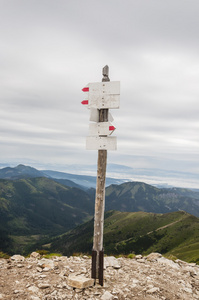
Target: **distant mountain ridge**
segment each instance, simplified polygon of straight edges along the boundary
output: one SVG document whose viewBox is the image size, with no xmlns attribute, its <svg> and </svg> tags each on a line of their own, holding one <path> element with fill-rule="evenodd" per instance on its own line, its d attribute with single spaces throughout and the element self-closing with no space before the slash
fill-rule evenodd
<svg viewBox="0 0 199 300">
<path fill-rule="evenodd" d="M 73 187 L 77 187 L 81 189 L 95 188 L 96 186 L 96 176 L 81 175 L 73 174 L 62 172 L 50 170 L 44 170 L 40 171 L 32 167 L 26 166 L 21 164 L 17 166 L 12 168 L 8 167 L 0 169 L 0 179 L 7 179 L 9 180 L 22 179 L 40 177 L 45 177 L 55 179 L 59 182 L 62 182 L 62 184 Z M 106 178 L 106 186 L 110 185 L 111 184 L 119 184 L 124 182 L 124 180 L 123 179 L 119 179 L 111 178 L 107 177 L 109 178 Z"/>
<path fill-rule="evenodd" d="M 183 210 L 195 216 L 199 217 L 199 193 L 188 189 L 174 188 L 166 189 L 164 188 L 160 189 L 150 185 L 140 182 L 128 182 L 118 185 L 111 185 L 106 188 L 106 195 L 105 210 L 111 210 L 114 208 L 115 210 L 132 212 L 139 211 L 151 212 L 160 213 L 166 213 L 181 210 Z"/>
<path fill-rule="evenodd" d="M 40 240 L 51 235 L 58 235 L 67 231 L 93 217 L 94 212 L 95 190 L 86 188 L 78 185 L 72 181 L 68 180 L 66 173 L 51 171 L 39 171 L 33 168 L 22 165 L 12 168 L 6 168 L 0 169 L 0 188 L 0 249 L 12 249 L 10 237 L 14 242 L 14 248 L 18 243 L 18 252 L 22 251 L 27 245 Z M 162 189 L 140 182 L 127 182 L 120 184 L 114 184 L 110 185 L 106 188 L 105 211 L 116 210 L 123 212 L 136 212 L 141 211 L 153 213 L 168 213 L 176 211 L 185 211 L 195 216 L 199 217 L 199 193 L 188 189 L 176 188 Z M 82 181 L 91 179 L 80 175 Z M 51 179 L 50 175 L 59 177 Z"/>
<path fill-rule="evenodd" d="M 0 178 L 3 179 L 12 179 L 12 180 L 16 179 L 25 178 L 42 177 L 47 177 L 42 171 L 38 171 L 38 170 L 34 168 L 29 166 L 25 166 L 21 164 L 13 168 L 9 167 L 4 168 L 0 169 Z"/>
<path fill-rule="evenodd" d="M 157 187 L 162 188 L 177 187 L 181 187 L 195 189 L 199 190 L 199 177 L 197 172 L 193 172 L 182 170 L 172 170 L 153 168 L 139 168 L 127 165 L 116 164 L 109 162 L 107 165 L 107 173 L 106 171 L 107 178 L 117 179 L 117 182 L 107 182 L 107 186 L 111 184 L 118 184 L 129 181 L 137 181 L 144 182 Z M 97 169 L 96 164 L 59 164 L 45 164 L 41 162 L 37 162 L 29 160 L 24 160 L 26 161 L 25 165 L 29 165 L 37 169 L 42 170 L 57 170 L 62 173 L 74 174 L 91 176 L 96 178 Z M 17 160 L 11 162 L 5 163 L 0 163 L 0 168 L 8 167 L 13 167 L 22 162 Z M 89 187 L 95 188 L 95 183 L 91 186 L 86 186 Z M 81 185 L 81 182 L 74 182 Z"/>
</svg>

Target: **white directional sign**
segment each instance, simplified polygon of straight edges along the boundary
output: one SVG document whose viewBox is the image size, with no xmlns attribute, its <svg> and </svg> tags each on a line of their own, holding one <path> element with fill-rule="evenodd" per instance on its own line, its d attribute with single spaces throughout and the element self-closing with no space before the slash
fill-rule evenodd
<svg viewBox="0 0 199 300">
<path fill-rule="evenodd" d="M 108 137 L 94 136 L 90 136 L 86 138 L 86 149 L 89 150 L 117 150 L 117 138 L 115 137 Z"/>
<path fill-rule="evenodd" d="M 82 101 L 82 104 L 87 105 L 88 105 L 88 108 L 107 109 L 115 109 L 119 108 L 120 100 L 120 82 L 118 81 L 110 81 L 108 82 L 102 82 L 88 83 L 86 87 L 82 89 L 82 91 L 87 92 L 87 99 Z"/>
<path fill-rule="evenodd" d="M 97 123 L 90 123 L 89 126 L 89 132 L 90 136 L 106 136 L 111 135 L 116 128 L 109 122 L 99 122 Z"/>
<path fill-rule="evenodd" d="M 99 122 L 99 110 L 95 108 L 91 108 L 90 111 L 90 119 L 89 120 L 93 122 Z"/>
<path fill-rule="evenodd" d="M 119 108 L 120 102 L 120 81 L 104 81 L 100 82 L 89 83 L 81 90 L 86 93 L 85 99 L 81 103 L 87 106 L 88 109 L 90 109 L 90 121 L 95 123 L 89 123 L 89 136 L 86 141 L 86 148 L 89 150 L 117 150 L 117 141 L 116 137 L 109 137 L 114 132 L 115 128 L 111 123 L 113 119 L 112 115 L 109 113 L 109 109 L 115 109 Z M 102 121 L 99 116 L 101 110 L 108 110 L 108 119 Z"/>
</svg>

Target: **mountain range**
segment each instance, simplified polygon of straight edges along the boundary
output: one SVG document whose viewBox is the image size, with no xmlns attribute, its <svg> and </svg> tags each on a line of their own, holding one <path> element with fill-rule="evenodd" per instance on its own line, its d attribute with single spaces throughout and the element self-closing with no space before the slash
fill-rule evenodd
<svg viewBox="0 0 199 300">
<path fill-rule="evenodd" d="M 24 253 L 28 253 L 29 249 L 41 241 L 47 240 L 53 236 L 62 234 L 91 219 L 94 213 L 95 189 L 88 189 L 90 177 L 81 175 L 80 182 L 87 185 L 80 185 L 72 181 L 70 175 L 75 175 L 61 172 L 49 171 L 40 171 L 31 167 L 20 165 L 14 168 L 7 167 L 0 170 L 0 251 Z M 105 207 L 106 211 L 115 210 L 122 212 L 138 212 L 140 211 L 152 213 L 168 213 L 178 211 L 185 211 L 199 218 L 199 192 L 188 189 L 176 188 L 159 188 L 140 182 L 126 182 L 121 184 L 112 184 L 106 187 L 106 196 Z M 74 178 L 78 179 L 80 175 L 76 175 Z"/>
<path fill-rule="evenodd" d="M 13 167 L 7 167 L 0 169 L 0 179 L 6 179 L 10 180 L 30 178 L 41 177 L 53 178 L 55 180 L 60 181 L 65 185 L 73 187 L 77 187 L 82 189 L 95 188 L 96 186 L 96 176 L 81 175 L 73 174 L 62 172 L 50 170 L 44 170 L 40 171 L 32 167 L 21 164 L 17 166 L 12 168 Z M 106 177 L 106 185 L 123 183 L 126 180 L 122 179 L 118 179 Z"/>
<path fill-rule="evenodd" d="M 198 189 L 199 185 L 199 180 L 198 173 L 190 172 L 183 170 L 172 170 L 153 168 L 139 168 L 118 164 L 114 164 L 109 162 L 107 165 L 107 178 L 117 179 L 117 182 L 107 182 L 107 186 L 113 183 L 117 184 L 129 181 L 135 181 L 144 182 L 160 188 L 177 187 L 182 187 L 187 188 Z M 35 162 L 36 161 L 26 160 L 26 165 L 33 166 L 40 170 L 58 170 L 62 173 L 77 175 L 89 176 L 94 177 L 94 181 L 90 187 L 95 188 L 95 181 L 97 170 L 96 164 L 93 165 L 89 164 L 83 164 L 79 165 L 73 164 L 47 164 Z M 13 162 L 6 163 L 0 162 L 0 168 L 17 166 L 21 162 L 16 160 L 11 161 Z M 77 177 L 72 180 L 79 184 L 81 183 L 74 181 L 77 180 L 82 179 Z M 86 183 L 90 184 L 90 180 Z"/>
<path fill-rule="evenodd" d="M 151 212 L 160 213 L 166 213 L 181 210 L 183 210 L 198 217 L 199 217 L 199 193 L 191 190 L 179 188 L 168 188 L 170 189 L 161 188 L 161 189 L 144 183 L 138 182 L 129 182 L 119 185 L 112 185 L 106 188 L 106 199 L 105 210 L 111 210 L 114 208 L 115 210 L 132 212 L 139 211 Z"/>
</svg>

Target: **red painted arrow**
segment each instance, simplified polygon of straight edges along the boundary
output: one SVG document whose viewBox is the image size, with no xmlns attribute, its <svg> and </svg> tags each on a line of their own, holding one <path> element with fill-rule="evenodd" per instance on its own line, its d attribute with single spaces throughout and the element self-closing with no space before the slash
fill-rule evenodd
<svg viewBox="0 0 199 300">
<path fill-rule="evenodd" d="M 81 103 L 84 105 L 88 105 L 88 100 L 83 100 Z"/>
<path fill-rule="evenodd" d="M 81 90 L 84 92 L 89 92 L 89 87 L 85 87 Z"/>
<path fill-rule="evenodd" d="M 109 131 L 112 131 L 116 129 L 114 126 L 109 126 Z"/>
</svg>

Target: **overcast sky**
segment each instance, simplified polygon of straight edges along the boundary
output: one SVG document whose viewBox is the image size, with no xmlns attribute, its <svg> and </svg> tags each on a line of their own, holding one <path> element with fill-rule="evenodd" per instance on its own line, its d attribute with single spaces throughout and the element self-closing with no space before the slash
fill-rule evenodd
<svg viewBox="0 0 199 300">
<path fill-rule="evenodd" d="M 96 164 L 97 152 L 85 150 L 85 141 L 88 134 L 89 112 L 81 103 L 85 96 L 81 90 L 87 83 L 101 81 L 103 67 L 108 63 L 110 79 L 121 81 L 120 109 L 111 111 L 116 129 L 114 133 L 118 141 L 118 150 L 108 152 L 108 163 L 123 164 L 137 168 L 152 168 L 199 173 L 199 83 L 199 0 L 193 0 L 35 0 L 0 0 L 0 142 L 1 162 L 18 161 L 22 163 L 31 162 L 60 165 L 75 164 Z"/>
</svg>

